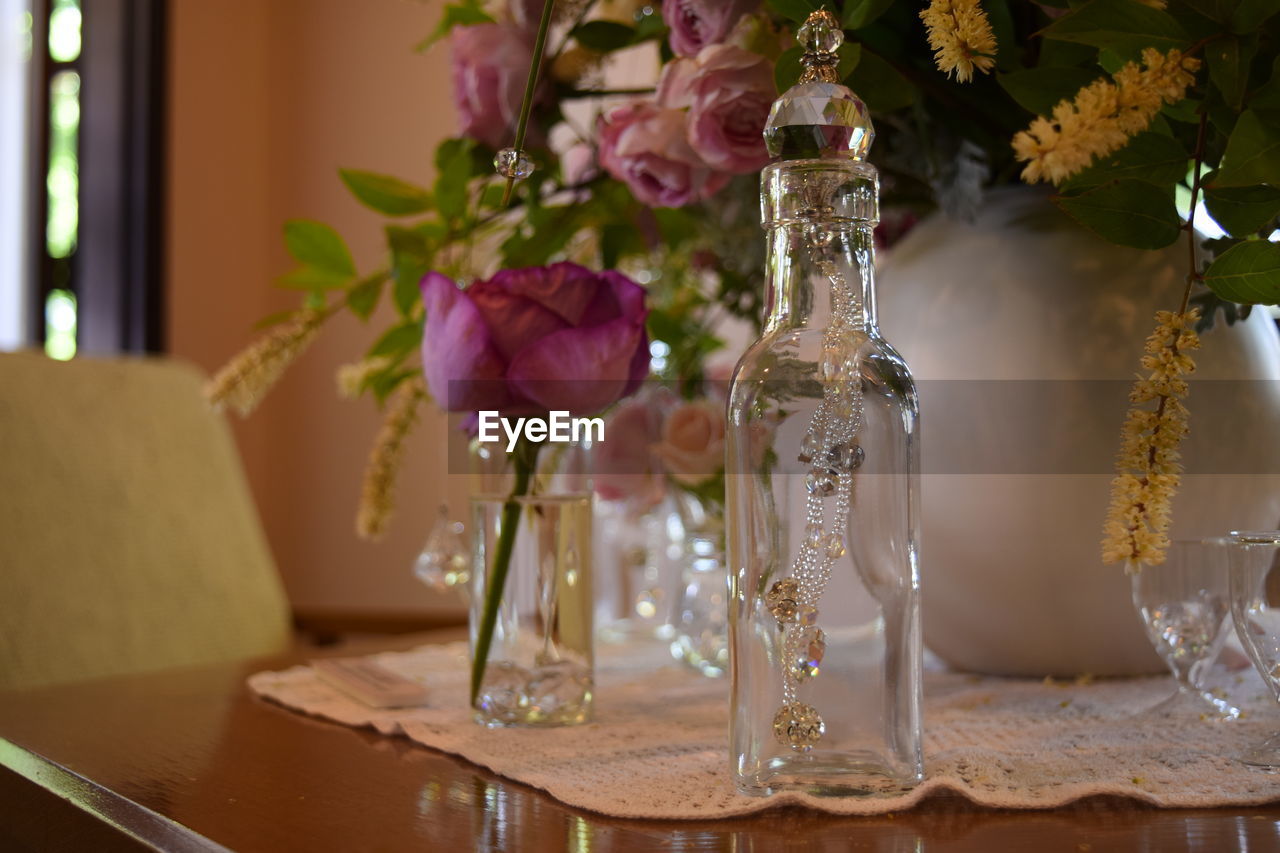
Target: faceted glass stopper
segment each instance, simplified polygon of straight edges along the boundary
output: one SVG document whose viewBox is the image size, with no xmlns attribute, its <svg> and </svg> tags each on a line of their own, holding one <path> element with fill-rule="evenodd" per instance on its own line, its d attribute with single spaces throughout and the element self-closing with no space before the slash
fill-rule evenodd
<svg viewBox="0 0 1280 853">
<path fill-rule="evenodd" d="M 866 105 L 847 87 L 841 84 L 815 80 L 799 83 L 787 90 L 774 102 L 764 133 L 767 150 L 773 157 L 787 160 L 833 158 L 864 160 L 874 139 L 874 129 Z"/>
</svg>

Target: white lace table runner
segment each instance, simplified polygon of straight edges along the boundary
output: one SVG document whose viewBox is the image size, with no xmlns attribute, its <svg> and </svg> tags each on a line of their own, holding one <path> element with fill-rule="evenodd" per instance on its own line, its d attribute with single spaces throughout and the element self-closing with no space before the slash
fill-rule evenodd
<svg viewBox="0 0 1280 853">
<path fill-rule="evenodd" d="M 661 663 L 655 656 L 603 648 L 598 662 L 595 722 L 576 727 L 545 729 L 488 729 L 473 723 L 466 703 L 467 655 L 464 643 L 373 656 L 381 664 L 432 687 L 430 707 L 375 711 L 325 685 L 307 666 L 252 675 L 248 685 L 257 694 L 292 709 L 351 726 L 369 727 L 460 756 L 503 776 L 542 789 L 568 805 L 620 817 L 676 819 L 733 817 L 788 803 L 839 814 L 871 814 L 907 809 L 932 793 L 954 790 L 981 806 L 1050 809 L 1090 795 L 1119 795 L 1163 807 L 1246 805 L 1280 800 L 1280 776 L 1246 768 L 1232 757 L 1280 728 L 1273 701 L 1256 687 L 1235 691 L 1250 713 L 1237 722 L 1141 721 L 1134 716 L 1169 695 L 1174 687 L 1169 677 L 1102 681 L 1091 684 L 1057 684 L 928 672 L 925 683 L 925 782 L 904 796 L 885 799 L 820 798 L 793 791 L 759 799 L 738 794 L 730 781 L 727 753 L 728 684 Z"/>
</svg>

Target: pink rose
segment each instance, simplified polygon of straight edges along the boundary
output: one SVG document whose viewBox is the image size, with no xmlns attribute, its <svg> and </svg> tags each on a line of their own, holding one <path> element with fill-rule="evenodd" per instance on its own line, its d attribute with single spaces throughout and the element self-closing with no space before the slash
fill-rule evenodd
<svg viewBox="0 0 1280 853">
<path fill-rule="evenodd" d="M 673 51 L 680 56 L 696 56 L 704 47 L 724 41 L 740 18 L 759 6 L 759 0 L 663 0 L 662 13 L 663 19 L 670 29 L 669 43 Z"/>
<path fill-rule="evenodd" d="M 714 477 L 724 466 L 725 409 L 723 404 L 704 399 L 683 404 L 669 415 L 663 426 L 662 440 L 654 449 L 672 477 L 685 486 L 696 486 Z"/>
<path fill-rule="evenodd" d="M 657 97 L 662 106 L 670 108 L 689 106 L 688 139 L 693 150 L 710 166 L 720 171 L 743 174 L 759 171 L 770 159 L 762 136 L 775 95 L 772 64 L 764 57 L 731 45 L 713 45 L 702 50 L 694 60 L 678 59 L 668 64 L 659 83 Z"/>
<path fill-rule="evenodd" d="M 496 23 L 454 28 L 451 34 L 453 97 L 459 115 L 461 132 L 497 150 L 512 144 L 523 98 L 524 89 L 533 53 L 529 36 L 514 26 Z"/>
<path fill-rule="evenodd" d="M 424 374 L 432 396 L 446 411 L 498 410 L 511 415 L 563 410 L 580 416 L 595 413 L 636 390 L 648 372 L 649 358 L 643 288 L 614 270 L 596 273 L 570 262 L 550 266 L 502 271 L 463 290 L 442 273 L 429 272 L 420 283 L 426 316 L 422 352 Z"/>
<path fill-rule="evenodd" d="M 601 120 L 599 129 L 600 165 L 615 178 L 626 183 L 637 199 L 652 207 L 677 207 L 709 197 L 724 186 L 729 177 L 709 168 L 688 143 L 685 112 L 677 109 L 664 109 L 651 102 L 640 101 L 617 108 Z"/>
<path fill-rule="evenodd" d="M 665 480 L 652 447 L 661 435 L 662 411 L 655 395 L 642 393 L 641 397 L 622 404 L 606 420 L 604 440 L 594 444 L 590 453 L 594 489 L 601 498 L 607 500 L 629 500 L 640 510 L 657 504 L 665 494 Z"/>
</svg>

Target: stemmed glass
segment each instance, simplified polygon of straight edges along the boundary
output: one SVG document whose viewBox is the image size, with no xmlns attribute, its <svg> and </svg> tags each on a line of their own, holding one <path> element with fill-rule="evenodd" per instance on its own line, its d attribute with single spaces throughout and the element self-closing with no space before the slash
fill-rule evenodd
<svg viewBox="0 0 1280 853">
<path fill-rule="evenodd" d="M 1273 694 L 1280 702 L 1280 531 L 1233 532 L 1230 565 L 1231 614 L 1242 645 Z M 1244 763 L 1262 768 L 1280 769 L 1280 732 L 1248 751 L 1240 758 Z"/>
<path fill-rule="evenodd" d="M 1149 638 L 1177 680 L 1177 691 L 1170 697 L 1147 711 L 1147 715 L 1198 715 L 1205 719 L 1236 720 L 1241 712 L 1228 702 L 1205 688 L 1205 679 L 1226 638 L 1225 624 L 1230 605 L 1228 558 L 1231 541 L 1220 538 L 1172 542 L 1164 564 L 1144 568 L 1132 577 L 1133 602 L 1141 616 Z"/>
</svg>

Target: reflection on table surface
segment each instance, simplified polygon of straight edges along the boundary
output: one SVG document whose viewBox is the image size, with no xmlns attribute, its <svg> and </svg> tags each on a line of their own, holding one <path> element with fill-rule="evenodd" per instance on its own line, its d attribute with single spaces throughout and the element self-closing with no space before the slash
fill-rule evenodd
<svg viewBox="0 0 1280 853">
<path fill-rule="evenodd" d="M 1003 811 L 973 808 L 960 796 L 936 797 L 908 812 L 869 817 L 839 817 L 786 807 L 739 819 L 700 822 L 620 820 L 569 808 L 533 788 L 504 779 L 462 760 L 410 742 L 304 717 L 251 696 L 242 684 L 247 673 L 291 662 L 276 660 L 115 679 L 36 691 L 0 694 L 0 739 L 0 800 L 0 849 L 48 849 L 65 829 L 64 849 L 114 849 L 107 841 L 124 839 L 110 824 L 152 838 L 166 817 L 197 835 L 169 837 L 167 849 L 210 849 L 203 839 L 237 851 L 411 850 L 602 851 L 646 849 L 740 851 L 843 847 L 885 851 L 997 851 L 1031 849 L 1079 851 L 1280 850 L 1280 806 L 1233 809 L 1161 810 L 1114 798 L 1096 798 L 1054 811 Z M 65 801 L 46 792 L 62 773 L 66 800 L 97 817 L 71 821 Z"/>
</svg>

